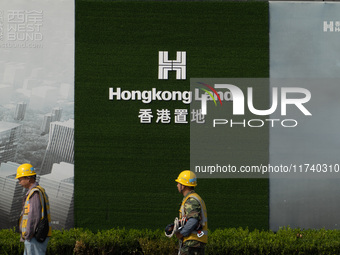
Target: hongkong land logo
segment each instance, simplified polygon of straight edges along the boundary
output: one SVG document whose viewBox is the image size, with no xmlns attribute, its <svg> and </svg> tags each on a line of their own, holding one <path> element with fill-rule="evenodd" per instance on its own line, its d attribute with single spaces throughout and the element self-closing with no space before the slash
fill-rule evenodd
<svg viewBox="0 0 340 255">
<path fill-rule="evenodd" d="M 168 55 L 168 51 L 159 51 L 159 64 L 158 75 L 158 79 L 162 80 L 163 79 L 168 79 L 168 72 L 171 71 L 176 71 L 176 79 L 181 80 L 185 80 L 186 78 L 186 52 L 184 51 L 177 51 L 176 53 L 177 57 L 176 60 L 169 60 Z"/>
<path fill-rule="evenodd" d="M 310 116 L 312 115 L 305 105 L 311 100 L 311 95 L 310 91 L 304 88 L 296 87 L 281 87 L 283 88 L 273 87 L 271 93 L 271 104 L 269 109 L 256 109 L 254 105 L 254 87 L 247 87 L 247 96 L 245 96 L 242 90 L 238 86 L 231 84 L 215 84 L 213 90 L 215 95 L 224 94 L 219 90 L 224 89 L 231 93 L 232 101 L 232 116 L 240 116 L 245 115 L 245 107 L 247 106 L 250 113 L 259 116 L 268 116 L 274 113 L 280 109 L 280 116 L 287 116 L 287 106 L 290 105 L 295 108 L 305 116 Z M 294 119 L 252 119 L 248 120 L 244 119 L 241 121 L 233 121 L 233 119 L 227 119 L 213 118 L 213 127 L 220 125 L 224 125 L 228 124 L 231 127 L 240 125 L 244 127 L 248 126 L 251 127 L 260 127 L 264 126 L 266 122 L 270 124 L 273 128 L 277 122 L 280 122 L 282 127 L 294 127 L 298 125 L 298 121 Z M 213 97 L 211 93 L 207 91 L 208 93 L 204 94 L 199 98 L 201 102 L 201 111 L 203 115 L 208 115 L 208 105 L 209 97 Z"/>
<path fill-rule="evenodd" d="M 323 24 L 323 32 L 340 32 L 340 21 L 324 21 Z"/>
<path fill-rule="evenodd" d="M 301 87 L 295 87 L 297 83 L 301 85 L 301 81 L 281 80 L 277 81 L 259 78 L 242 78 L 238 79 L 224 78 L 190 78 L 190 90 L 172 90 L 156 87 L 146 90 L 135 89 L 131 90 L 119 87 L 109 87 L 109 101 L 140 101 L 144 104 L 150 104 L 155 101 L 180 101 L 186 105 L 190 104 L 190 110 L 180 107 L 176 109 L 167 109 L 165 104 L 161 109 L 157 109 L 157 114 L 166 113 L 166 123 L 170 123 L 169 121 L 171 117 L 183 117 L 184 113 L 191 116 L 191 122 L 210 125 L 206 117 L 211 110 L 209 120 L 217 114 L 223 114 L 222 118 L 213 118 L 213 128 L 222 125 L 228 125 L 231 127 L 263 127 L 267 122 L 271 128 L 279 124 L 283 127 L 296 127 L 299 122 L 295 119 L 280 119 L 287 116 L 287 106 L 289 106 L 289 113 L 288 117 L 294 116 L 295 112 L 301 113 L 305 116 L 312 116 L 311 112 L 307 108 L 307 104 L 311 99 L 311 94 L 309 90 Z M 168 71 L 176 71 L 176 79 L 181 80 L 186 79 L 186 51 L 176 51 L 177 57 L 175 60 L 169 60 L 168 51 L 158 51 L 159 60 L 158 65 L 158 80 L 164 80 L 168 79 Z M 271 98 L 271 104 L 265 106 L 254 103 L 254 94 L 256 94 L 257 98 L 261 98 L 259 88 L 263 93 L 263 99 Z M 150 106 L 140 109 L 138 117 L 143 117 L 153 118 L 152 110 Z M 240 121 L 239 115 L 247 117 L 249 113 L 256 116 L 260 116 L 258 119 L 244 119 Z M 215 107 L 217 107 L 215 112 L 210 108 L 208 112 L 209 101 L 214 103 Z M 263 116 L 270 116 L 271 115 L 279 116 L 281 118 L 267 119 Z M 267 88 L 269 83 L 272 87 L 269 93 L 262 91 Z M 177 123 L 187 123 L 189 122 L 181 118 L 181 122 L 177 121 Z M 252 87 L 244 87 L 248 84 L 252 84 Z M 241 90 L 246 88 L 246 94 Z M 276 82 L 280 85 L 275 87 Z M 284 82 L 285 86 L 280 86 Z M 224 107 L 228 107 L 225 112 Z M 232 108 L 232 114 L 229 113 Z M 227 115 L 230 119 L 226 119 Z M 231 119 L 234 115 L 235 119 Z"/>
</svg>

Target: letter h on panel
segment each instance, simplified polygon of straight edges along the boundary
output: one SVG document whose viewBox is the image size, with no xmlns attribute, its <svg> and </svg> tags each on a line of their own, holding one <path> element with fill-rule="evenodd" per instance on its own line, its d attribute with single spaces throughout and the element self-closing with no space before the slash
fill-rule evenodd
<svg viewBox="0 0 340 255">
<path fill-rule="evenodd" d="M 169 60 L 168 57 L 168 52 L 166 51 L 159 51 L 159 66 L 158 79 L 168 79 L 168 72 L 171 71 L 176 71 L 176 79 L 181 80 L 185 80 L 186 78 L 186 52 L 184 51 L 177 51 L 176 53 L 177 55 L 176 60 Z"/>
</svg>

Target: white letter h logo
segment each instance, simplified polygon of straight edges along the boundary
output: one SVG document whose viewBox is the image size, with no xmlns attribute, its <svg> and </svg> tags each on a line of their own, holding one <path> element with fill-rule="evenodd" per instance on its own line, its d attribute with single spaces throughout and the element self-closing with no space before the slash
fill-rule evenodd
<svg viewBox="0 0 340 255">
<path fill-rule="evenodd" d="M 176 79 L 181 80 L 185 80 L 186 78 L 186 52 L 184 51 L 177 51 L 177 56 L 176 60 L 168 60 L 168 52 L 166 51 L 159 51 L 159 64 L 158 79 L 168 79 L 168 72 L 171 71 L 176 71 Z"/>
</svg>

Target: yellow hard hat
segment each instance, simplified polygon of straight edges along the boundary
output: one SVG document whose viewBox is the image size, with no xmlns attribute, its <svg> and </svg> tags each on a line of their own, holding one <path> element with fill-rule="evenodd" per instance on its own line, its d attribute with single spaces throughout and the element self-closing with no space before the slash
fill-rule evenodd
<svg viewBox="0 0 340 255">
<path fill-rule="evenodd" d="M 181 172 L 178 177 L 175 181 L 185 186 L 189 186 L 193 187 L 197 186 L 197 179 L 195 173 L 189 170 L 185 170 Z"/>
<path fill-rule="evenodd" d="M 21 165 L 17 168 L 16 180 L 17 179 L 22 177 L 26 177 L 36 175 L 36 171 L 35 173 L 34 168 L 31 164 L 26 163 Z"/>
</svg>

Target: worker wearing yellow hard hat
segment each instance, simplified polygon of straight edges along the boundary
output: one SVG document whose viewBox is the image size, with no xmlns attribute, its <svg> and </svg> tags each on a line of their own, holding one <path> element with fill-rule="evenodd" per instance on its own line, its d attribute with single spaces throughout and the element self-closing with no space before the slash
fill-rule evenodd
<svg viewBox="0 0 340 255">
<path fill-rule="evenodd" d="M 179 227 L 175 232 L 176 236 L 180 241 L 180 245 L 179 250 L 181 255 L 194 254 L 204 254 L 206 244 L 208 240 L 208 235 L 207 212 L 205 204 L 202 198 L 195 192 L 195 188 L 197 185 L 197 178 L 195 173 L 189 170 L 186 170 L 181 172 L 175 181 L 177 182 L 177 188 L 179 192 L 183 195 L 183 200 L 179 212 Z"/>
<path fill-rule="evenodd" d="M 41 255 L 46 253 L 49 238 L 52 234 L 49 202 L 48 197 L 44 189 L 40 186 L 36 180 L 36 172 L 34 168 L 31 164 L 26 163 L 21 165 L 17 169 L 17 173 L 15 179 L 18 179 L 20 185 L 28 190 L 25 196 L 25 200 L 19 220 L 19 228 L 21 235 L 20 241 L 24 243 L 24 255 Z"/>
<path fill-rule="evenodd" d="M 35 176 L 36 174 L 34 167 L 30 164 L 26 163 L 21 165 L 17 168 L 17 172 L 15 180 L 16 179 L 20 179 L 18 178 L 24 177 Z"/>
<path fill-rule="evenodd" d="M 180 184 L 181 184 L 185 186 L 193 187 L 197 186 L 197 179 L 196 174 L 189 170 L 186 170 L 181 172 L 175 181 Z"/>
</svg>

